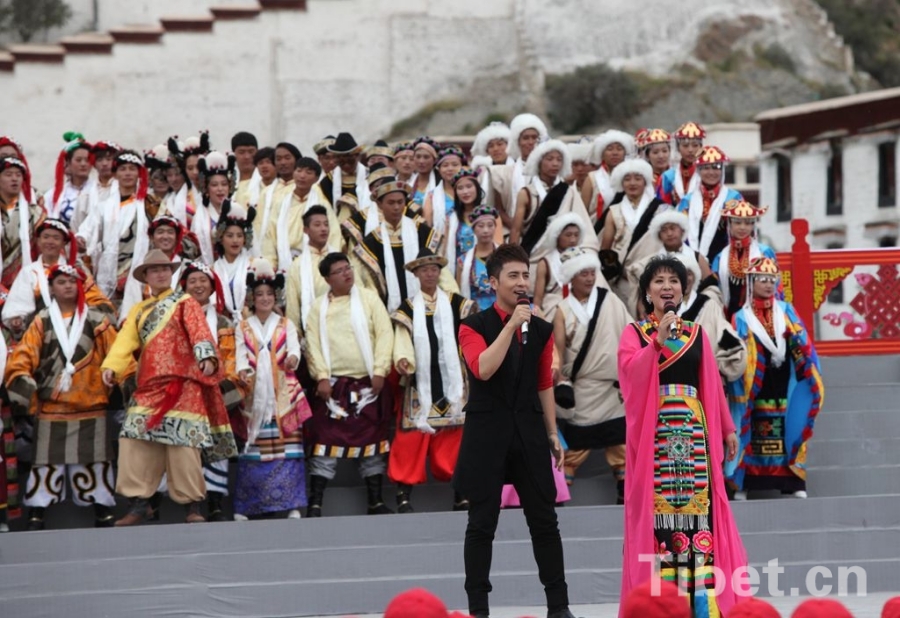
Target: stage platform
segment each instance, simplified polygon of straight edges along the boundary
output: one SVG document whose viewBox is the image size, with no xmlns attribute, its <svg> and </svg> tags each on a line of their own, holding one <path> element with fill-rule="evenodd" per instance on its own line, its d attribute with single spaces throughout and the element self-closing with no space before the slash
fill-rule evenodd
<svg viewBox="0 0 900 618">
<path fill-rule="evenodd" d="M 48 516 L 46 532 L 0 534 L 0 614 L 5 618 L 98 618 L 124 615 L 183 617 L 296 617 L 378 613 L 396 593 L 418 585 L 431 589 L 453 607 L 464 608 L 462 543 L 466 514 L 447 512 L 453 494 L 447 485 L 433 484 L 417 489 L 413 497 L 419 512 L 410 515 L 364 516 L 364 488 L 350 464 L 325 495 L 325 517 L 314 520 L 277 520 L 190 525 L 152 524 L 130 529 L 64 529 L 90 525 L 90 513 L 62 507 Z M 900 520 L 900 357 L 870 357 L 825 361 L 826 398 L 809 454 L 809 500 L 771 495 L 732 505 L 752 564 L 760 568 L 775 558 L 785 570 L 778 583 L 781 591 L 806 593 L 807 572 L 814 566 L 828 567 L 837 577 L 839 567 L 863 567 L 868 593 L 898 591 Z M 572 603 L 593 607 L 618 601 L 623 525 L 622 507 L 613 506 L 614 486 L 601 456 L 594 456 L 573 487 L 573 502 L 559 510 Z M 512 509 L 502 514 L 494 550 L 492 606 L 538 607 L 544 602 L 522 513 Z M 166 520 L 176 521 L 184 515 L 174 504 L 166 504 Z M 773 593 L 762 576 L 761 595 Z M 856 577 L 849 576 L 851 594 L 856 591 Z"/>
</svg>

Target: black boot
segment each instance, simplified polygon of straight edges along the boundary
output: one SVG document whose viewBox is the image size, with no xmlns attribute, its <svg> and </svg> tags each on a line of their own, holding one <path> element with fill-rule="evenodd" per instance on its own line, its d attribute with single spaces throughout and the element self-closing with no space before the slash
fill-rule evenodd
<svg viewBox="0 0 900 618">
<path fill-rule="evenodd" d="M 469 507 L 469 501 L 465 498 L 458 492 L 454 492 L 454 498 L 453 511 L 468 511 Z"/>
<path fill-rule="evenodd" d="M 146 502 L 148 506 L 146 518 L 149 521 L 158 522 L 160 519 L 160 511 L 162 499 L 162 494 L 158 492 L 153 494 Z"/>
<path fill-rule="evenodd" d="M 328 483 L 328 479 L 324 477 L 315 475 L 310 475 L 310 485 L 309 500 L 307 510 L 307 518 L 314 518 L 322 517 L 322 506 L 324 493 Z"/>
<path fill-rule="evenodd" d="M 112 508 L 101 504 L 94 504 L 95 524 L 95 528 L 104 528 L 113 527 L 114 523 L 114 518 Z"/>
<path fill-rule="evenodd" d="M 398 484 L 398 488 L 396 498 L 397 507 L 397 512 L 402 514 L 405 513 L 411 513 L 415 511 L 410 501 L 411 495 L 413 488 L 411 485 L 403 484 Z"/>
<path fill-rule="evenodd" d="M 617 484 L 617 500 L 616 505 L 624 505 L 625 501 L 625 480 L 618 480 L 616 486 Z"/>
<path fill-rule="evenodd" d="M 207 499 L 208 515 L 207 520 L 210 522 L 218 522 L 227 521 L 222 509 L 222 501 L 224 497 L 224 493 L 209 491 L 207 494 Z"/>
<path fill-rule="evenodd" d="M 395 512 L 385 505 L 382 498 L 382 489 L 383 475 L 377 474 L 365 478 L 368 504 L 367 514 L 392 514 Z"/>
<path fill-rule="evenodd" d="M 27 531 L 37 531 L 44 530 L 44 517 L 46 509 L 47 508 L 41 507 L 30 508 L 28 514 L 28 518 Z"/>
</svg>

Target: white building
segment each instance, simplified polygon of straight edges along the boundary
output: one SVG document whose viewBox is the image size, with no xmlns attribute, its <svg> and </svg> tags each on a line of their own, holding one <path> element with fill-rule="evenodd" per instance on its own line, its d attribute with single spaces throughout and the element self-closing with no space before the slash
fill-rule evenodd
<svg viewBox="0 0 900 618">
<path fill-rule="evenodd" d="M 772 211 L 762 222 L 761 231 L 777 251 L 788 251 L 791 246 L 790 222 L 793 216 L 810 221 L 811 236 L 812 249 L 885 247 L 896 246 L 900 221 L 897 208 L 897 186 L 900 143 L 900 87 L 768 111 L 757 116 L 762 138 L 761 173 L 761 203 L 769 205 Z"/>
<path fill-rule="evenodd" d="M 762 146 L 761 167 L 761 203 L 770 205 L 770 212 L 761 223 L 762 236 L 778 251 L 790 251 L 793 240 L 789 226 L 793 217 L 808 219 L 810 226 L 810 245 L 813 250 L 836 249 L 855 249 L 897 246 L 900 227 L 897 199 L 900 170 L 900 87 L 763 112 L 756 117 L 761 129 Z M 855 297 L 872 299 L 884 283 L 890 286 L 893 275 L 888 274 L 888 281 L 882 282 L 876 265 L 855 267 L 828 295 L 817 312 L 814 325 L 817 340 L 845 339 L 855 334 L 864 338 L 870 336 L 864 317 L 858 309 L 869 307 L 869 301 L 853 304 Z M 867 281 L 875 286 L 866 288 Z"/>
<path fill-rule="evenodd" d="M 716 123 L 704 125 L 707 133 L 704 143 L 716 146 L 723 150 L 732 162 L 726 167 L 725 176 L 725 185 L 738 191 L 751 203 L 757 204 L 759 199 L 759 161 L 761 149 L 760 140 L 760 127 L 755 123 Z"/>
</svg>

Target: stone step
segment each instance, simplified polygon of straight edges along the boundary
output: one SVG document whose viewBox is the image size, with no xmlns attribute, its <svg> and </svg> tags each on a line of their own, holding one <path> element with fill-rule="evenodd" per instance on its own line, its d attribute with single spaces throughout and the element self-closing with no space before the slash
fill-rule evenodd
<svg viewBox="0 0 900 618">
<path fill-rule="evenodd" d="M 824 357 L 820 359 L 822 374 L 826 382 L 826 388 L 833 387 L 891 383 L 896 383 L 900 376 L 900 356 L 892 355 L 874 355 L 872 356 L 837 357 Z"/>
<path fill-rule="evenodd" d="M 825 410 L 841 411 L 898 410 L 898 394 L 900 390 L 896 384 L 879 384 L 844 386 L 830 388 L 826 381 L 825 392 Z"/>
<path fill-rule="evenodd" d="M 807 482 L 809 495 L 816 497 L 845 496 L 855 496 L 885 494 L 900 494 L 900 465 L 886 465 L 881 466 L 851 469 L 841 466 L 832 466 L 812 467 L 808 468 Z"/>
<path fill-rule="evenodd" d="M 78 568 L 67 562 L 45 563 L 42 567 L 43 580 L 64 582 L 65 589 L 86 592 L 108 590 L 110 577 L 120 570 L 132 569 L 139 573 L 154 573 L 159 586 L 173 586 L 192 578 L 209 583 L 232 581 L 261 585 L 282 578 L 298 581 L 360 581 L 373 577 L 372 565 L 387 562 L 392 577 L 413 577 L 422 573 L 451 575 L 463 573 L 462 526 L 453 542 L 404 544 L 402 533 L 395 543 L 375 543 L 359 546 L 338 547 L 317 543 L 310 529 L 304 530 L 302 522 L 290 522 L 294 529 L 283 536 L 271 537 L 268 543 L 253 549 L 234 550 L 226 545 L 206 543 L 193 545 L 190 552 L 163 553 L 150 546 L 143 549 L 154 552 L 148 555 L 120 551 L 116 558 L 95 560 L 78 560 Z M 776 558 L 782 565 L 821 561 L 843 562 L 848 565 L 860 560 L 897 560 L 895 539 L 900 535 L 900 528 L 854 529 L 831 533 L 808 531 L 741 533 L 751 563 L 765 564 Z M 613 570 L 621 566 L 622 537 L 583 538 L 564 536 L 563 542 L 567 565 L 576 570 Z M 499 572 L 515 572 L 533 561 L 531 542 L 525 538 L 512 541 L 496 541 L 493 567 Z M 0 566 L 0 579 L 13 595 L 29 593 L 34 573 L 17 565 Z M 297 565 L 293 574 L 279 574 L 285 564 Z"/>
<path fill-rule="evenodd" d="M 823 440 L 814 439 L 809 443 L 807 462 L 810 467 L 835 466 L 843 466 L 852 467 L 858 470 L 873 466 L 890 465 L 900 465 L 900 438 L 895 437 L 866 438 Z"/>
<path fill-rule="evenodd" d="M 153 554 L 175 555 L 224 551 L 253 552 L 272 543 L 272 538 L 298 538 L 306 542 L 311 539 L 310 547 L 356 548 L 378 546 L 396 538 L 401 545 L 441 544 L 458 542 L 466 524 L 466 513 L 443 512 L 386 516 L 328 517 L 298 521 L 275 520 L 213 524 L 198 526 L 148 524 L 125 530 L 49 530 L 42 532 L 15 533 L 5 537 L 0 564 L 8 565 L 64 561 L 66 555 L 78 560 L 112 560 L 123 555 L 136 556 L 136 548 L 149 548 Z M 765 535 L 773 532 L 800 533 L 812 531 L 827 533 L 844 530 L 900 528 L 900 513 L 896 508 L 900 495 L 772 500 L 754 500 L 730 503 L 740 531 L 745 535 Z M 568 539 L 620 538 L 623 531 L 623 508 L 618 506 L 561 508 L 557 510 L 562 536 Z M 528 539 L 528 531 L 520 509 L 502 511 L 496 537 L 498 542 Z M 222 548 L 216 541 L 221 535 L 230 539 L 227 548 Z M 72 549 L 71 554 L 62 554 L 61 547 Z"/>
<path fill-rule="evenodd" d="M 322 581 L 304 578 L 306 565 L 281 564 L 275 579 L 265 582 L 224 582 L 218 576 L 209 582 L 204 575 L 213 576 L 219 564 L 208 564 L 176 585 L 147 585 L 133 590 L 114 587 L 118 578 L 107 578 L 108 590 L 94 592 L 78 589 L 47 599 L 48 580 L 36 578 L 28 582 L 26 589 L 4 599 L 4 610 L 13 615 L 27 615 L 34 618 L 58 616 L 63 603 L 69 618 L 116 614 L 124 606 L 137 615 L 181 615 L 186 607 L 202 608 L 205 615 L 226 616 L 260 616 L 260 599 L 265 598 L 265 616 L 329 615 L 380 611 L 398 593 L 412 587 L 426 587 L 441 597 L 450 607 L 466 607 L 462 573 L 441 572 L 408 576 L 390 575 L 393 564 L 388 559 L 369 569 L 385 575 L 356 580 Z M 865 571 L 867 593 L 895 590 L 898 559 L 858 561 L 852 564 L 845 561 L 820 561 L 804 564 L 780 564 L 786 570 L 777 580 L 777 589 L 788 593 L 806 591 L 808 571 L 815 566 L 829 569 L 835 583 L 841 569 L 856 567 Z M 510 571 L 494 568 L 491 578 L 494 588 L 491 598 L 494 607 L 513 605 L 542 605 L 543 595 L 532 560 L 526 560 Z M 603 603 L 618 601 L 620 569 L 581 569 L 567 566 L 567 580 L 572 604 Z M 764 573 L 760 577 L 760 596 L 767 596 L 773 592 Z M 848 576 L 848 592 L 855 593 L 858 585 L 854 576 Z M 156 583 L 158 579 L 148 572 L 144 584 Z M 829 583 L 820 577 L 819 583 Z"/>
<path fill-rule="evenodd" d="M 891 438 L 900 436 L 900 413 L 896 410 L 838 411 L 829 409 L 826 399 L 826 407 L 819 415 L 816 420 L 812 444 L 816 444 L 820 440 L 877 437 Z"/>
</svg>

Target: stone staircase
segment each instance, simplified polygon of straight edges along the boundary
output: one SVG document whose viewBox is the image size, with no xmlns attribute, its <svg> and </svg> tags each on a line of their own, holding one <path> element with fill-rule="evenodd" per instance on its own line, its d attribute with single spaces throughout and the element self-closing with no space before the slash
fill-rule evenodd
<svg viewBox="0 0 900 618">
<path fill-rule="evenodd" d="M 51 530 L 39 533 L 14 533 L 0 537 L 0 592 L 4 616 L 119 616 L 125 609 L 136 615 L 199 616 L 308 616 L 379 612 L 396 593 L 414 586 L 427 586 L 454 607 L 464 607 L 462 549 L 466 514 L 447 512 L 452 495 L 447 485 L 431 484 L 417 489 L 414 498 L 418 514 L 363 518 L 364 491 L 352 465 L 343 469 L 328 491 L 323 519 L 294 521 L 280 520 L 202 525 L 151 525 L 129 530 Z M 807 573 L 815 565 L 831 569 L 833 578 L 817 580 L 838 590 L 839 568 L 864 568 L 867 593 L 897 591 L 897 540 L 900 534 L 900 416 L 895 402 L 900 401 L 900 356 L 823 360 L 827 396 L 809 452 L 809 500 L 762 495 L 732 506 L 753 566 L 759 568 L 776 558 L 785 570 L 778 583 L 780 591 L 807 594 Z M 559 510 L 572 602 L 579 605 L 615 602 L 618 598 L 622 527 L 622 507 L 611 506 L 615 491 L 601 457 L 594 456 L 573 486 L 573 501 Z M 543 599 L 522 514 L 514 510 L 503 513 L 495 542 L 492 602 L 494 606 L 541 606 Z M 50 528 L 89 524 L 89 514 L 60 509 L 47 520 Z M 760 595 L 776 595 L 761 573 Z M 173 505 L 166 505 L 169 520 L 182 515 Z M 856 576 L 848 575 L 850 595 L 858 589 Z"/>
</svg>

